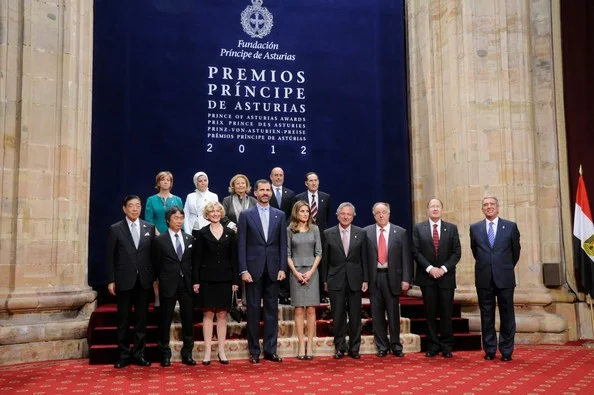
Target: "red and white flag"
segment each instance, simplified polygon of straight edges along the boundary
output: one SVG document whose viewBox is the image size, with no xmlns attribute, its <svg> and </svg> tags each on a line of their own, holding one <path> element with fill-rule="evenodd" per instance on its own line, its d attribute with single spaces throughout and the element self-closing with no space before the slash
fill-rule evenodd
<svg viewBox="0 0 594 395">
<path fill-rule="evenodd" d="M 580 282 L 585 291 L 594 298 L 594 225 L 585 183 L 582 176 L 580 166 L 580 172 L 576 197 L 573 235 L 574 233 L 574 242 L 575 268 L 578 273 Z"/>
</svg>

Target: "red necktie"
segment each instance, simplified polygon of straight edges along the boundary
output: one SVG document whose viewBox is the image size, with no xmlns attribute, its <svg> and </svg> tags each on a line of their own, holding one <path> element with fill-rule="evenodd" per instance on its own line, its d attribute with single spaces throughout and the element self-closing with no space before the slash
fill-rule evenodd
<svg viewBox="0 0 594 395">
<path fill-rule="evenodd" d="M 378 243 L 378 262 L 382 265 L 386 265 L 387 263 L 387 254 L 386 241 L 384 235 L 384 228 L 380 228 L 380 233 Z"/>
<path fill-rule="evenodd" d="M 317 213 L 318 211 L 315 196 L 315 194 L 312 194 L 311 205 L 311 217 L 314 223 L 316 222 Z"/>
<path fill-rule="evenodd" d="M 437 228 L 437 224 L 433 224 L 433 243 L 436 257 L 438 256 L 439 242 L 439 236 Z"/>
</svg>

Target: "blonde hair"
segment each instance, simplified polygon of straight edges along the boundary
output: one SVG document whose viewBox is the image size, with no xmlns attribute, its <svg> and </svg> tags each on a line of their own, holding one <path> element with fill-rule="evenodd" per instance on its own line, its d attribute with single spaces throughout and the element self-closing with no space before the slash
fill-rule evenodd
<svg viewBox="0 0 594 395">
<path fill-rule="evenodd" d="M 235 194 L 235 189 L 234 184 L 237 179 L 242 178 L 245 180 L 246 184 L 246 194 L 249 194 L 251 191 L 251 186 L 248 177 L 242 174 L 236 174 L 231 178 L 228 190 L 231 194 Z"/>
<path fill-rule="evenodd" d="M 172 189 L 173 185 L 173 176 L 171 172 L 167 171 L 161 171 L 156 175 L 155 180 L 155 189 L 160 190 L 159 184 L 161 180 L 165 178 L 165 177 L 169 177 L 170 179 L 170 190 Z"/>
<path fill-rule="evenodd" d="M 205 205 L 205 206 L 203 210 L 203 215 L 204 219 L 208 220 L 208 216 L 211 212 L 215 211 L 216 208 L 219 208 L 221 212 L 221 217 L 225 217 L 225 212 L 224 208 L 221 203 L 217 202 L 210 202 Z"/>
</svg>

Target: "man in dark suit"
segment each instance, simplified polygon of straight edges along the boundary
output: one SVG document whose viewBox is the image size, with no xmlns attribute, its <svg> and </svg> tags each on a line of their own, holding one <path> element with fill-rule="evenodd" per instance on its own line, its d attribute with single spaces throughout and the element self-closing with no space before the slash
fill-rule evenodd
<svg viewBox="0 0 594 395">
<path fill-rule="evenodd" d="M 426 357 L 434 357 L 441 351 L 444 357 L 451 358 L 454 341 L 452 322 L 454 291 L 456 287 L 456 266 L 461 257 L 461 248 L 457 226 L 441 220 L 443 204 L 439 199 L 431 199 L 427 204 L 428 221 L 424 221 L 415 225 L 413 231 L 413 256 L 416 263 L 416 284 L 420 286 L 427 318 L 427 331 L 428 345 Z M 438 338 L 437 321 L 439 315 L 439 332 L 442 338 Z"/>
<path fill-rule="evenodd" d="M 283 186 L 284 178 L 284 173 L 283 169 L 279 167 L 276 167 L 271 170 L 270 179 L 272 182 L 272 196 L 270 200 L 270 206 L 282 210 L 285 214 L 286 222 L 290 221 L 293 202 L 295 195 L 293 191 Z M 290 289 L 289 276 L 286 276 L 285 280 L 281 281 L 279 292 L 279 304 L 290 304 Z"/>
<path fill-rule="evenodd" d="M 322 235 L 327 228 L 330 217 L 331 203 L 331 198 L 329 194 L 321 191 L 319 191 L 319 180 L 318 175 L 314 172 L 308 172 L 305 177 L 305 184 L 307 188 L 307 191 L 298 194 L 294 197 L 292 207 L 297 201 L 302 200 L 309 204 L 313 221 L 318 227 Z"/>
<path fill-rule="evenodd" d="M 322 244 L 324 243 L 325 231 L 327 229 L 330 218 L 331 202 L 331 198 L 329 194 L 321 191 L 319 191 L 319 180 L 318 175 L 314 172 L 308 172 L 305 176 L 305 184 L 307 191 L 297 194 L 294 199 L 292 205 L 298 201 L 302 200 L 308 203 L 310 207 L 311 215 L 313 221 L 318 227 L 320 232 Z M 325 293 L 323 283 L 324 282 L 320 281 L 320 298 L 322 303 L 327 303 L 328 299 L 324 295 Z M 321 265 L 319 269 L 320 276 Z"/>
<path fill-rule="evenodd" d="M 335 353 L 334 358 L 340 360 L 348 350 L 348 355 L 355 359 L 360 359 L 361 327 L 361 306 L 362 292 L 366 292 L 368 285 L 368 250 L 365 232 L 358 227 L 351 224 L 356 213 L 353 205 L 347 201 L 339 205 L 337 212 L 339 224 L 325 231 L 322 260 L 322 279 L 330 298 L 330 304 L 333 321 Z M 345 336 L 347 309 L 348 311 L 349 341 L 348 348 Z"/>
<path fill-rule="evenodd" d="M 191 356 L 194 344 L 193 321 L 193 296 L 192 277 L 193 260 L 195 256 L 193 247 L 195 242 L 194 237 L 182 231 L 184 220 L 184 213 L 182 207 L 173 206 L 165 212 L 165 218 L 168 225 L 168 231 L 157 236 L 153 241 L 152 256 L 154 270 L 159 281 L 159 291 L 161 302 L 161 315 L 159 323 L 159 335 L 158 346 L 163 356 L 161 366 L 166 367 L 170 366 L 171 354 L 170 343 L 170 330 L 176 302 L 179 300 L 183 339 L 183 345 L 181 351 L 182 363 L 190 366 L 197 365 Z"/>
<path fill-rule="evenodd" d="M 141 366 L 151 366 L 150 362 L 144 358 L 146 326 L 149 298 L 154 276 L 151 263 L 151 243 L 155 233 L 155 229 L 153 225 L 139 218 L 142 207 L 140 198 L 135 195 L 129 195 L 124 199 L 123 208 L 126 218 L 110 226 L 108 234 L 107 253 L 108 291 L 117 298 L 117 334 L 119 354 L 119 358 L 114 366 L 118 368 L 123 368 L 133 362 Z M 131 321 L 132 311 L 134 305 L 135 318 L 134 339 L 134 347 L 130 349 L 128 332 Z"/>
<path fill-rule="evenodd" d="M 389 222 L 390 216 L 390 207 L 388 203 L 379 202 L 374 205 L 372 210 L 376 223 L 365 228 L 367 238 L 369 246 L 369 289 L 374 332 L 374 340 L 378 349 L 377 356 L 384 357 L 390 352 L 399 357 L 404 357 L 403 348 L 400 338 L 400 322 L 399 299 L 400 295 L 408 290 L 411 282 L 412 274 L 412 261 L 409 241 L 406 230 Z M 389 326 L 390 340 L 388 341 L 387 326 Z M 386 325 L 386 314 L 388 321 Z"/>
<path fill-rule="evenodd" d="M 270 205 L 275 208 L 282 210 L 285 214 L 286 221 L 290 220 L 292 207 L 295 194 L 293 191 L 283 186 L 284 180 L 284 173 L 283 169 L 279 167 L 276 167 L 271 170 L 270 177 L 272 184 L 272 196 L 270 200 Z"/>
<path fill-rule="evenodd" d="M 514 340 L 516 329 L 513 298 L 516 284 L 514 270 L 520 256 L 520 234 L 516 223 L 498 217 L 499 211 L 498 199 L 490 195 L 482 199 L 482 209 L 485 219 L 470 225 L 470 238 L 471 248 L 475 261 L 475 280 L 481 317 L 481 326 L 483 346 L 486 361 L 494 359 L 497 348 L 497 338 L 495 328 L 495 305 L 496 299 L 499 310 L 500 320 L 499 350 L 503 361 L 511 361 L 514 347 Z"/>
<path fill-rule="evenodd" d="M 264 359 L 276 362 L 283 361 L 277 354 L 278 316 L 278 303 L 279 283 L 285 279 L 287 267 L 287 237 L 286 224 L 284 212 L 270 206 L 269 202 L 272 194 L 271 185 L 267 180 L 258 180 L 255 184 L 254 194 L 257 200 L 257 205 L 243 211 L 238 221 L 238 260 L 240 276 L 246 284 L 247 312 L 247 329 L 248 345 L 251 363 L 258 363 L 260 352 L 259 343 L 261 304 L 264 310 L 264 330 L 263 339 Z"/>
</svg>

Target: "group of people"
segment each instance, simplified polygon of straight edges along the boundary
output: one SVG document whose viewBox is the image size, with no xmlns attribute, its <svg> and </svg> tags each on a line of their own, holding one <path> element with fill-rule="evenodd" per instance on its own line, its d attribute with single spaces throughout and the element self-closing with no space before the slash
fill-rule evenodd
<svg viewBox="0 0 594 395">
<path fill-rule="evenodd" d="M 283 186 L 284 172 L 276 166 L 271 172 L 269 180 L 261 179 L 255 182 L 252 198 L 250 182 L 245 175 L 237 174 L 230 180 L 229 195 L 219 204 L 218 196 L 208 190 L 208 176 L 203 172 L 195 173 L 196 190 L 187 196 L 183 210 L 181 198 L 171 194 L 173 174 L 161 171 L 156 177 L 157 194 L 147 199 L 144 221 L 140 219 L 141 199 L 134 195 L 126 197 L 123 204 L 125 218 L 109 227 L 107 256 L 109 291 L 117 300 L 119 358 L 114 367 L 121 368 L 131 363 L 147 367 L 151 363 L 144 358 L 146 322 L 150 291 L 154 287 L 156 305 L 160 306 L 159 337 L 158 345 L 162 355 L 161 366 L 170 366 L 170 330 L 175 304 L 179 300 L 183 339 L 182 364 L 197 365 L 192 356 L 194 295 L 199 294 L 204 311 L 203 328 L 205 350 L 202 365 L 210 364 L 215 315 L 218 346 L 217 358 L 222 365 L 230 363 L 225 355 L 226 319 L 234 294 L 244 285 L 243 303 L 247 306 L 247 338 L 250 363 L 260 362 L 260 321 L 263 320 L 263 359 L 275 362 L 283 361 L 277 353 L 278 303 L 290 303 L 295 309 L 295 327 L 298 339 L 297 359 L 312 360 L 317 307 L 328 294 L 333 322 L 335 357 L 360 359 L 362 294 L 369 291 L 377 356 L 404 356 L 400 335 L 399 297 L 409 289 L 413 280 L 413 259 L 416 264 L 415 283 L 420 286 L 427 315 L 428 357 L 451 357 L 454 343 L 452 324 L 456 266 L 462 254 L 457 226 L 441 219 L 443 203 L 435 198 L 427 203 L 428 220 L 414 226 L 411 242 L 405 229 L 390 222 L 390 204 L 383 202 L 374 203 L 372 210 L 375 223 L 362 229 L 352 224 L 356 213 L 354 204 L 342 202 L 336 212 L 338 224 L 329 228 L 330 195 L 319 190 L 319 179 L 315 172 L 307 173 L 304 180 L 307 190 L 299 195 Z M 499 347 L 503 360 L 510 361 L 514 345 L 515 326 L 513 295 L 515 285 L 514 268 L 520 253 L 519 231 L 515 223 L 498 218 L 499 204 L 495 197 L 486 197 L 481 201 L 485 219 L 470 226 L 471 249 L 476 261 L 475 272 L 485 359 L 494 359 L 497 348 L 495 325 L 495 302 L 499 307 L 501 321 Z M 136 315 L 133 349 L 129 346 L 127 335 L 133 305 Z"/>
</svg>

